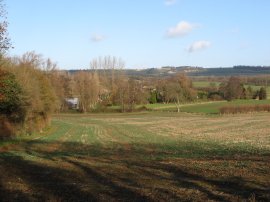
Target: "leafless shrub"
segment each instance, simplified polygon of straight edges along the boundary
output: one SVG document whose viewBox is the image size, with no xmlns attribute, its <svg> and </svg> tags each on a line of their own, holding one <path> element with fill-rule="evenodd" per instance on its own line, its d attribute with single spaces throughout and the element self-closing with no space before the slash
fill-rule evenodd
<svg viewBox="0 0 270 202">
<path fill-rule="evenodd" d="M 247 105 L 231 106 L 225 106 L 220 108 L 220 113 L 223 114 L 233 114 L 242 113 L 259 112 L 270 112 L 270 106 L 269 104 L 265 104 L 263 105 Z"/>
</svg>

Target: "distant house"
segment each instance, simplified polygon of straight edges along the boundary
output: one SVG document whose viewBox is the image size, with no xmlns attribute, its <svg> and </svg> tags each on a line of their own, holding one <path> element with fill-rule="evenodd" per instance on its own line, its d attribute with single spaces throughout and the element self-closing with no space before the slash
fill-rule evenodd
<svg viewBox="0 0 270 202">
<path fill-rule="evenodd" d="M 65 99 L 66 103 L 67 104 L 69 109 L 79 109 L 79 98 L 67 98 Z"/>
</svg>

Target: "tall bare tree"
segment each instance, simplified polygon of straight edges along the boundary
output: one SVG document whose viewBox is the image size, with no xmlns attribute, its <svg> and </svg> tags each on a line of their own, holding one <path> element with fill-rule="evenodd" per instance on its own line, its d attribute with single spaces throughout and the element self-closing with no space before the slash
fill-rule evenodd
<svg viewBox="0 0 270 202">
<path fill-rule="evenodd" d="M 8 35 L 8 23 L 6 15 L 5 5 L 3 1 L 4 0 L 0 0 L 0 59 L 2 59 L 7 51 L 11 48 L 11 43 L 10 39 Z"/>
<path fill-rule="evenodd" d="M 107 102 L 105 103 L 109 103 L 113 104 L 115 101 L 115 95 L 118 89 L 118 87 L 116 83 L 119 78 L 123 78 L 124 76 L 122 71 L 125 65 L 124 61 L 120 58 L 119 58 L 112 56 L 104 56 L 106 57 L 101 57 L 93 59 L 90 64 L 90 68 L 97 74 L 100 81 L 100 85 L 101 91 L 100 89 L 101 94 L 104 93 L 108 95 L 104 96 L 101 97 L 107 97 Z"/>
<path fill-rule="evenodd" d="M 79 108 L 81 112 L 88 112 L 94 109 L 96 104 L 99 102 L 99 80 L 96 74 L 94 73 L 83 71 L 79 71 L 79 72 L 75 74 L 74 78 L 76 89 L 77 94 L 78 92 L 79 102 Z"/>
</svg>

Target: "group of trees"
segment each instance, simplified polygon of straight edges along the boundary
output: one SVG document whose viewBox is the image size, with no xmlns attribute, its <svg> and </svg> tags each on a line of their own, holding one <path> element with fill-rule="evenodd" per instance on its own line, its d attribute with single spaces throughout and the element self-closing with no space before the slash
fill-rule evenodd
<svg viewBox="0 0 270 202">
<path fill-rule="evenodd" d="M 49 78 L 45 71 L 41 70 L 41 65 L 48 65 L 49 60 L 45 62 L 41 60 L 41 56 L 31 53 L 24 54 L 21 58 L 3 59 L 1 60 L 2 64 L 0 68 L 0 117 L 2 124 L 1 129 L 3 136 L 8 136 L 23 131 L 27 133 L 30 133 L 36 130 L 42 131 L 41 130 L 50 123 L 50 115 L 55 109 L 55 103 L 56 97 Z"/>
<path fill-rule="evenodd" d="M 266 88 L 264 87 L 260 87 L 260 89 L 256 90 L 255 90 L 249 85 L 245 85 L 243 84 L 248 82 L 244 82 L 243 78 L 233 76 L 231 77 L 225 81 L 224 81 L 218 86 L 213 82 L 212 84 L 211 82 L 209 87 L 200 88 L 198 92 L 198 96 L 202 99 L 221 100 L 226 100 L 230 101 L 236 99 L 261 99 L 259 100 L 267 99 L 267 95 Z"/>
<path fill-rule="evenodd" d="M 167 78 L 159 79 L 155 80 L 157 81 L 152 81 L 152 83 L 156 83 L 155 87 L 151 90 L 148 101 L 151 103 L 174 103 L 176 106 L 179 113 L 180 110 L 180 106 L 185 102 L 193 101 L 196 97 L 197 95 L 196 91 L 193 87 L 192 82 L 185 74 L 176 74 L 176 75 Z"/>
<path fill-rule="evenodd" d="M 58 112 L 68 111 L 68 106 L 66 100 L 68 98 L 79 98 L 78 109 L 81 112 L 103 111 L 108 106 L 116 105 L 120 106 L 122 112 L 131 111 L 133 110 L 135 105 L 143 103 L 142 97 L 144 97 L 142 89 L 142 83 L 137 80 L 129 78 L 123 74 L 124 62 L 119 58 L 108 56 L 95 59 L 90 63 L 90 69 L 86 70 L 79 70 L 73 73 L 70 73 L 66 71 L 54 70 L 47 73 L 49 77 L 57 98 L 56 102 L 57 106 L 56 108 Z"/>
<path fill-rule="evenodd" d="M 151 103 L 166 103 L 173 102 L 179 107 L 182 102 L 192 100 L 196 97 L 196 93 L 192 86 L 192 82 L 183 74 L 178 74 L 169 78 L 155 79 L 148 79 L 132 78 L 125 75 L 123 70 L 124 64 L 122 60 L 115 57 L 106 56 L 95 59 L 90 63 L 90 70 L 81 70 L 71 73 L 64 71 L 53 70 L 53 72 L 49 73 L 52 85 L 54 89 L 57 99 L 57 111 L 66 111 L 68 108 L 65 98 L 79 98 L 79 111 L 83 112 L 102 111 L 111 106 L 120 106 L 120 112 L 130 112 L 134 110 L 136 105 Z"/>
</svg>

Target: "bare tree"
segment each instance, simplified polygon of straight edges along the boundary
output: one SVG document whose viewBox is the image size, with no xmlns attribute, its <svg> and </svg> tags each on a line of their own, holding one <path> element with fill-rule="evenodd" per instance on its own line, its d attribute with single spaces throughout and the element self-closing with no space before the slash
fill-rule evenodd
<svg viewBox="0 0 270 202">
<path fill-rule="evenodd" d="M 2 59 L 5 54 L 11 47 L 11 43 L 10 39 L 8 35 L 8 29 L 7 31 L 8 26 L 8 22 L 7 20 L 5 6 L 3 2 L 3 0 L 0 0 L 0 59 Z"/>
<path fill-rule="evenodd" d="M 81 112 L 88 112 L 92 110 L 99 101 L 99 81 L 98 77 L 95 73 L 91 73 L 84 71 L 79 71 L 79 72 L 75 74 L 74 78 L 76 89 L 77 94 L 78 92 L 79 102 L 79 108 Z"/>
<path fill-rule="evenodd" d="M 233 100 L 234 99 L 239 99 L 244 97 L 244 91 L 245 89 L 243 84 L 240 78 L 232 76 L 233 77 L 230 77 L 227 83 L 222 83 L 220 86 L 219 91 L 223 94 L 225 99 L 229 101 Z"/>
<path fill-rule="evenodd" d="M 108 102 L 112 104 L 115 102 L 114 97 L 115 99 L 115 95 L 118 90 L 118 86 L 117 86 L 116 82 L 121 76 L 121 78 L 125 77 L 122 71 L 125 65 L 125 64 L 121 58 L 114 57 L 110 56 L 104 56 L 106 57 L 101 57 L 93 59 L 90 64 L 90 68 L 92 69 L 92 73 L 94 71 L 100 82 L 100 91 L 101 93 L 105 93 L 107 95 L 101 96 L 107 98 L 107 102 L 105 103 L 109 103 Z"/>
<path fill-rule="evenodd" d="M 180 112 L 180 108 L 184 101 L 190 101 L 194 99 L 196 93 L 195 92 L 192 87 L 192 83 L 190 79 L 184 74 L 178 74 L 171 78 L 167 79 L 166 85 L 163 87 L 164 91 L 165 99 L 170 101 L 171 102 L 175 103 L 178 112 Z"/>
</svg>

